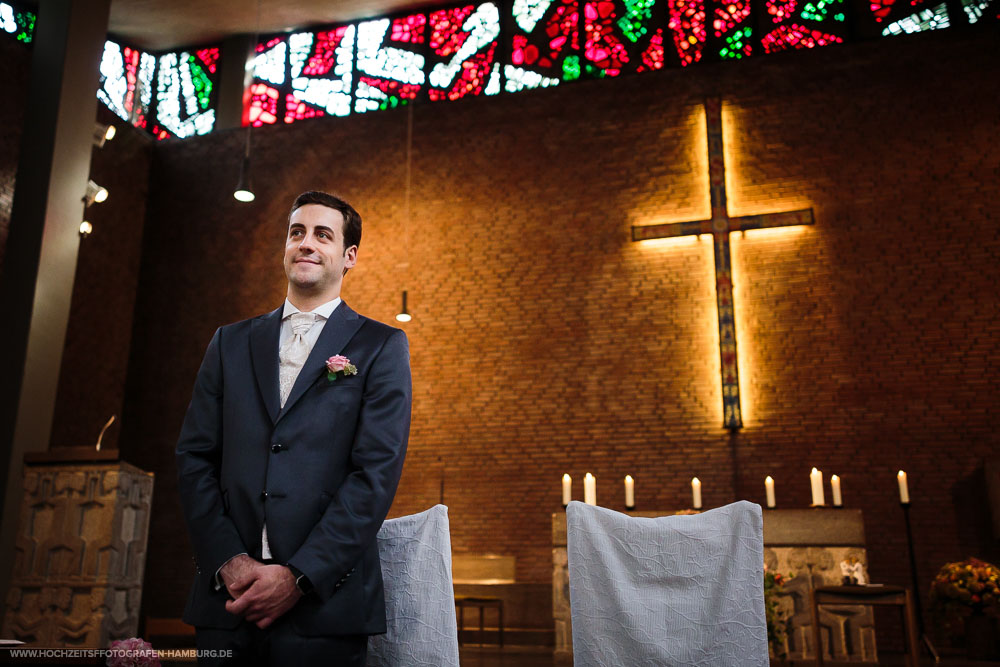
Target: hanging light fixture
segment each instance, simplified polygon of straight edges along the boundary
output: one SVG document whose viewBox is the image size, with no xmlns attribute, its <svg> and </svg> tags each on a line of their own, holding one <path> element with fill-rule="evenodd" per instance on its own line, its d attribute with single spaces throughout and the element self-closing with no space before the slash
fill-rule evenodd
<svg viewBox="0 0 1000 667">
<path fill-rule="evenodd" d="M 402 308 L 400 312 L 395 316 L 395 319 L 400 322 L 408 322 L 412 320 L 412 316 L 408 313 L 407 306 L 407 292 L 405 289 L 402 293 Z"/>
<path fill-rule="evenodd" d="M 410 217 L 411 168 L 412 156 L 412 127 L 413 105 L 409 104 L 407 111 L 406 165 L 405 177 L 404 220 L 404 247 L 408 247 L 408 232 Z M 408 322 L 413 319 L 407 308 L 407 290 L 402 290 L 402 309 L 394 318 L 400 322 Z M 407 263 L 407 274 L 409 264 Z"/>
<path fill-rule="evenodd" d="M 238 184 L 233 194 L 234 198 L 241 202 L 250 202 L 255 199 L 255 195 L 252 189 L 250 170 L 250 127 L 247 128 L 247 137 L 245 154 L 242 161 Z"/>
<path fill-rule="evenodd" d="M 252 122 L 248 122 L 246 134 L 245 149 L 241 165 L 238 183 L 234 191 L 233 195 L 236 200 L 242 202 L 252 202 L 256 198 L 252 188 L 251 177 L 251 166 L 250 161 L 251 139 L 253 125 Z M 261 6 L 261 1 L 257 0 L 256 31 L 254 35 L 253 46 L 255 52 L 259 41 Z"/>
</svg>

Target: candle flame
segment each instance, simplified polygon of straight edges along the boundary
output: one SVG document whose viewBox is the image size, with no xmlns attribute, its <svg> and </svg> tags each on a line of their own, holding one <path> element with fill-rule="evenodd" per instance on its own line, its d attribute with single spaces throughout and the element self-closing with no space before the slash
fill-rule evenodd
<svg viewBox="0 0 1000 667">
<path fill-rule="evenodd" d="M 773 483 L 773 480 L 771 476 L 767 476 L 765 479 L 765 482 L 768 483 Z"/>
<path fill-rule="evenodd" d="M 700 480 L 696 477 L 695 476 L 692 480 L 692 485 L 699 485 L 701 484 Z"/>
<path fill-rule="evenodd" d="M 816 467 L 813 467 L 811 471 L 811 474 L 814 474 L 819 472 Z"/>
<path fill-rule="evenodd" d="M 627 475 L 626 474 L 625 479 L 626 482 L 633 481 L 633 479 L 631 475 Z"/>
<path fill-rule="evenodd" d="M 898 473 L 898 477 L 901 478 L 906 478 L 906 474 L 904 471 L 900 470 Z"/>
<path fill-rule="evenodd" d="M 562 479 L 564 480 L 562 481 L 571 481 L 571 478 L 569 474 L 564 474 Z"/>
<path fill-rule="evenodd" d="M 831 482 L 835 480 L 839 481 L 839 479 L 840 479 L 838 475 L 835 474 L 831 476 Z"/>
<path fill-rule="evenodd" d="M 585 476 L 586 479 L 590 479 L 594 477 L 593 476 L 592 474 L 588 472 Z"/>
</svg>

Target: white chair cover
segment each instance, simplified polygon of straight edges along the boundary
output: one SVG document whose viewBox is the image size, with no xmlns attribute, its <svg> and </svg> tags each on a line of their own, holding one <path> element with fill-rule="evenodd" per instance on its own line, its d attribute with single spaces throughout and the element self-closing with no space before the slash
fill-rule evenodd
<svg viewBox="0 0 1000 667">
<path fill-rule="evenodd" d="M 761 508 L 744 500 L 697 515 L 639 518 L 573 501 L 567 507 L 568 555 L 574 661 L 575 667 L 606 666 L 768 666 L 768 648 L 763 595 L 763 545 Z"/>
<path fill-rule="evenodd" d="M 421 513 L 385 521 L 377 536 L 383 576 L 386 604 L 387 634 L 369 637 L 367 665 L 371 667 L 459 667 L 457 627 L 452 577 L 450 537 L 447 507 L 439 504 Z"/>
</svg>

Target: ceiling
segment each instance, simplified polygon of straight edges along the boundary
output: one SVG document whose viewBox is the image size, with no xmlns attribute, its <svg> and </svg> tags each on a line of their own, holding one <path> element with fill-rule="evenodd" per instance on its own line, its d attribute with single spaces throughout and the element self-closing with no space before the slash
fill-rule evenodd
<svg viewBox="0 0 1000 667">
<path fill-rule="evenodd" d="M 112 0 L 109 23 L 109 33 L 138 48 L 150 51 L 159 51 L 218 42 L 228 35 L 256 32 L 258 1 L 260 5 L 260 33 L 278 32 L 294 28 L 386 15 L 416 7 L 424 7 L 443 4 L 442 0 Z"/>
</svg>

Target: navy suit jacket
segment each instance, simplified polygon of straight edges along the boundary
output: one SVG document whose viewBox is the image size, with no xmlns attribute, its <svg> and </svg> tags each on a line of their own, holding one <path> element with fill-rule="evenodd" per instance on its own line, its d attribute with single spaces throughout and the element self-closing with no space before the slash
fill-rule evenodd
<svg viewBox="0 0 1000 667">
<path fill-rule="evenodd" d="M 402 469 L 410 424 L 411 384 L 407 338 L 402 331 L 359 315 L 342 302 L 332 313 L 304 365 L 283 408 L 279 407 L 278 349 L 282 309 L 217 329 L 203 358 L 176 450 L 180 497 L 195 552 L 197 571 L 183 618 L 196 627 L 233 628 L 242 620 L 226 611 L 227 590 L 215 590 L 214 574 L 228 559 L 243 552 L 261 558 L 261 535 L 265 519 L 273 559 L 300 569 L 314 585 L 315 592 L 305 596 L 285 615 L 303 636 L 385 633 L 384 598 L 376 535 L 390 507 Z M 324 361 L 337 354 L 348 357 L 358 373 L 329 382 Z"/>
</svg>

